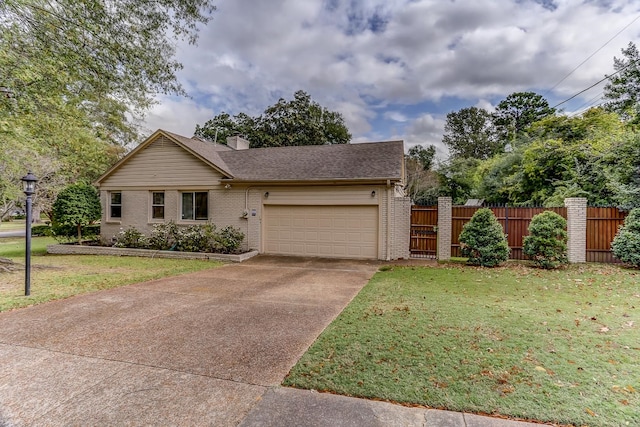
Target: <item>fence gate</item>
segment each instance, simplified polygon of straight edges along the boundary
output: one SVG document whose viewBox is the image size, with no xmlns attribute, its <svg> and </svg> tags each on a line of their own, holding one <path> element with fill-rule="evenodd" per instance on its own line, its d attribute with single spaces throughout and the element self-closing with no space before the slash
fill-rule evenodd
<svg viewBox="0 0 640 427">
<path fill-rule="evenodd" d="M 437 259 L 437 230 L 438 210 L 438 206 L 427 206 L 413 205 L 411 209 L 410 251 L 410 257 L 415 258 Z"/>
</svg>

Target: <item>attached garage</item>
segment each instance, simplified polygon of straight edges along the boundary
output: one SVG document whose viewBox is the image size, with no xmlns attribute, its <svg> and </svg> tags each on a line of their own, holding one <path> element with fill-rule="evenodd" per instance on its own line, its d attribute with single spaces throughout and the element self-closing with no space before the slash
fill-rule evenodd
<svg viewBox="0 0 640 427">
<path fill-rule="evenodd" d="M 378 236 L 379 222 L 377 205 L 353 206 L 328 206 L 264 205 L 263 221 L 264 231 L 264 252 L 271 254 L 348 258 L 378 259 Z"/>
</svg>

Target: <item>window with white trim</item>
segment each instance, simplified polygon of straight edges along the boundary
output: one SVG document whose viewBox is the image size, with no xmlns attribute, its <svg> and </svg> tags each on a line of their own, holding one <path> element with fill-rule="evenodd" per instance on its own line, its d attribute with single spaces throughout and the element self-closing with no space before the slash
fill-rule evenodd
<svg viewBox="0 0 640 427">
<path fill-rule="evenodd" d="M 122 192 L 110 192 L 109 207 L 109 217 L 112 219 L 121 219 L 122 215 Z"/>
<path fill-rule="evenodd" d="M 208 220 L 208 192 L 182 192 L 181 202 L 181 220 Z"/>
<path fill-rule="evenodd" d="M 151 215 L 152 219 L 165 219 L 165 192 L 152 192 L 151 199 Z"/>
</svg>

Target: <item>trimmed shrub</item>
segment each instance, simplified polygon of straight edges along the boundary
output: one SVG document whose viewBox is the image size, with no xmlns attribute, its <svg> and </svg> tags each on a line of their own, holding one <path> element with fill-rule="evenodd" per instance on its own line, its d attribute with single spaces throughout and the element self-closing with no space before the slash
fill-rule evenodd
<svg viewBox="0 0 640 427">
<path fill-rule="evenodd" d="M 567 252 L 567 234 L 566 230 L 567 222 L 561 215 L 551 211 L 545 211 L 533 217 L 528 229 L 529 235 L 524 237 L 523 242 L 523 250 L 525 254 L 531 258 L 536 266 L 545 269 L 552 269 L 568 263 Z"/>
<path fill-rule="evenodd" d="M 58 242 L 65 243 L 70 243 L 77 242 L 78 237 L 77 235 L 78 231 L 77 226 L 68 224 L 60 224 L 55 222 L 50 227 L 46 226 L 42 226 L 50 229 L 46 231 L 48 236 L 53 236 Z M 91 224 L 87 225 L 81 226 L 82 241 L 95 241 L 99 240 L 100 230 L 100 224 Z"/>
<path fill-rule="evenodd" d="M 144 234 L 139 231 L 135 227 L 131 227 L 125 230 L 121 230 L 115 238 L 114 246 L 122 248 L 148 248 L 148 244 L 147 239 Z"/>
<path fill-rule="evenodd" d="M 181 236 L 181 230 L 174 221 L 170 221 L 167 223 L 155 224 L 148 238 L 148 244 L 150 249 L 161 250 L 172 250 L 176 249 L 177 244 Z"/>
<path fill-rule="evenodd" d="M 33 225 L 31 228 L 31 232 L 32 236 L 36 237 L 43 236 L 52 236 L 52 231 L 50 225 Z"/>
<path fill-rule="evenodd" d="M 223 253 L 239 253 L 241 244 L 245 237 L 244 233 L 237 229 L 231 226 L 227 226 L 218 232 L 215 237 L 214 252 Z"/>
<path fill-rule="evenodd" d="M 173 250 L 185 252 L 202 252 L 225 253 L 240 253 L 240 248 L 245 236 L 240 230 L 230 226 L 218 231 L 214 224 L 191 225 L 184 228 L 179 227 L 172 221 L 167 223 L 155 225 L 148 238 L 134 227 L 122 231 L 116 236 L 114 246 L 119 247 L 152 249 L 157 250 Z"/>
<path fill-rule="evenodd" d="M 640 208 L 636 208 L 631 210 L 625 220 L 623 225 L 618 231 L 611 245 L 613 255 L 624 263 L 636 267 L 640 267 Z"/>
<path fill-rule="evenodd" d="M 506 237 L 500 224 L 491 210 L 487 208 L 481 208 L 472 217 L 469 222 L 465 224 L 459 238 L 462 255 L 468 258 L 468 264 L 489 267 L 494 267 L 507 260 L 508 260 L 510 251 Z"/>
</svg>

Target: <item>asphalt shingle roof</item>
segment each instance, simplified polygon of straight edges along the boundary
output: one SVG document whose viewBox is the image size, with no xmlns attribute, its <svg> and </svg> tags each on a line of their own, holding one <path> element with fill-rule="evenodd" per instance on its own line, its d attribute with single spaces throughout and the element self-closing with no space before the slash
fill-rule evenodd
<svg viewBox="0 0 640 427">
<path fill-rule="evenodd" d="M 389 179 L 396 181 L 402 180 L 404 155 L 404 146 L 402 141 L 373 142 L 369 143 L 262 148 L 235 150 L 223 144 L 216 144 L 196 138 L 189 138 L 168 131 L 160 130 L 158 131 L 173 139 L 185 148 L 216 167 L 230 179 L 245 181 L 283 181 Z"/>
<path fill-rule="evenodd" d="M 402 169 L 404 149 L 402 140 L 371 143 L 303 146 L 266 148 L 219 152 L 219 156 L 232 173 L 234 179 L 252 181 L 289 180 L 357 179 L 381 178 L 398 180 L 402 179 Z"/>
</svg>

